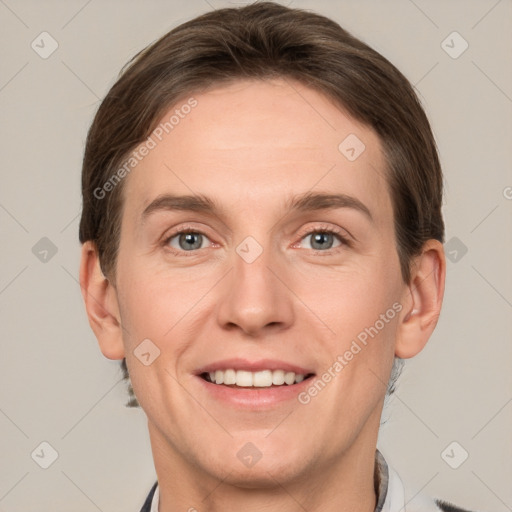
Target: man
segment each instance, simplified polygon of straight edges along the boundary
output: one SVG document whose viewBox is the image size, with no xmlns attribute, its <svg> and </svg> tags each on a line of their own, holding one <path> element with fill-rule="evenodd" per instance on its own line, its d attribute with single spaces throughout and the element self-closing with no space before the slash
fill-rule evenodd
<svg viewBox="0 0 512 512">
<path fill-rule="evenodd" d="M 214 11 L 177 27 L 137 56 L 103 100 L 88 135 L 83 166 L 83 210 L 79 235 L 83 245 L 80 281 L 90 323 L 105 357 L 121 360 L 131 383 L 132 401 L 146 412 L 157 478 L 142 511 L 217 510 L 341 511 L 462 510 L 437 499 L 405 504 L 403 482 L 375 449 L 384 399 L 391 392 L 402 360 L 420 353 L 434 329 L 441 310 L 446 269 L 443 249 L 442 174 L 429 123 L 408 81 L 387 60 L 323 16 L 264 2 L 241 8 Z"/>
</svg>

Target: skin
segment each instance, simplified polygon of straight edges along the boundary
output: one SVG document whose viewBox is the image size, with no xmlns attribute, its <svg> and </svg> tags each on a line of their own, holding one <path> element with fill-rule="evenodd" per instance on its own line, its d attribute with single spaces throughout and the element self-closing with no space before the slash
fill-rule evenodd
<svg viewBox="0 0 512 512">
<path fill-rule="evenodd" d="M 239 81 L 193 96 L 199 104 L 125 177 L 124 208 L 115 282 L 102 275 L 93 243 L 83 244 L 80 280 L 89 320 L 105 357 L 115 360 L 126 356 L 134 391 L 146 415 L 160 491 L 160 512 L 173 512 L 194 507 L 199 511 L 297 511 L 299 504 L 309 511 L 373 511 L 376 503 L 373 479 L 375 451 L 383 403 L 394 356 L 411 358 L 423 349 L 438 321 L 444 292 L 445 262 L 442 244 L 431 239 L 412 263 L 411 283 L 402 280 L 396 247 L 391 200 L 385 179 L 385 161 L 378 136 L 368 127 L 360 124 L 319 93 L 289 79 L 267 81 Z M 317 378 L 343 354 L 361 331 L 373 324 L 396 302 L 403 308 L 306 406 L 293 399 L 274 407 L 243 409 L 212 399 L 193 373 L 207 363 L 233 357 L 279 359 L 314 369 Z M 291 196 L 308 192 L 348 193 L 366 205 L 374 221 L 353 208 L 290 213 L 285 206 Z M 158 211 L 141 220 L 142 211 L 163 193 L 208 195 L 223 207 L 218 215 L 184 211 Z M 201 248 L 182 256 L 187 246 L 176 237 L 165 243 L 180 225 L 204 234 Z M 366 150 L 352 163 L 337 148 L 350 133 L 365 143 Z M 160 356 L 146 367 L 132 353 L 143 339 L 149 339 L 160 349 Z M 264 249 L 252 264 L 241 258 L 235 248 L 249 235 Z M 313 235 L 324 228 L 338 228 L 350 244 L 331 238 L 315 251 Z M 243 465 L 236 454 L 249 441 L 263 454 L 253 467 Z"/>
</svg>

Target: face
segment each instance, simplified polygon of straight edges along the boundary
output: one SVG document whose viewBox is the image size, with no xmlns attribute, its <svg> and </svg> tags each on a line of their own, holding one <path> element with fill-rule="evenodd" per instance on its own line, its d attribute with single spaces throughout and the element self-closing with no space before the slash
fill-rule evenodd
<svg viewBox="0 0 512 512">
<path fill-rule="evenodd" d="M 278 474 L 281 481 L 331 467 L 340 456 L 363 442 L 375 446 L 383 399 L 394 355 L 395 333 L 407 287 L 401 278 L 394 231 L 392 205 L 385 177 L 385 161 L 379 139 L 371 129 L 355 121 L 324 96 L 294 81 L 241 81 L 193 96 L 195 107 L 182 109 L 189 97 L 172 108 L 161 121 L 168 121 L 178 108 L 180 120 L 152 135 L 152 147 L 126 179 L 116 282 L 117 301 L 123 332 L 124 351 L 137 399 L 146 413 L 154 450 L 196 473 L 235 482 L 263 482 Z M 193 202 L 181 196 L 197 196 Z"/>
</svg>

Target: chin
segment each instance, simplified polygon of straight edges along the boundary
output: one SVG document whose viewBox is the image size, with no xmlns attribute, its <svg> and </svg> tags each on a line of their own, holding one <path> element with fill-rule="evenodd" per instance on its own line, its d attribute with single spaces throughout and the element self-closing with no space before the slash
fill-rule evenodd
<svg viewBox="0 0 512 512">
<path fill-rule="evenodd" d="M 245 468 L 240 464 L 236 464 L 229 467 L 223 467 L 220 473 L 215 472 L 214 476 L 224 483 L 235 487 L 249 489 L 271 489 L 297 478 L 301 474 L 301 469 L 289 461 L 270 461 L 264 462 L 262 458 L 257 464 L 250 468 Z"/>
</svg>

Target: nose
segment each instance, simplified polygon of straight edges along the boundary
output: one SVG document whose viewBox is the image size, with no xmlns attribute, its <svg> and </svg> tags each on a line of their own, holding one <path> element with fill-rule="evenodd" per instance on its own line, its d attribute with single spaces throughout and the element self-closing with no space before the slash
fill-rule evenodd
<svg viewBox="0 0 512 512">
<path fill-rule="evenodd" d="M 223 329 L 230 330 L 238 329 L 247 335 L 253 337 L 261 337 L 270 331 L 275 332 L 287 329 L 292 325 L 294 320 L 293 293 L 288 287 L 283 262 L 279 262 L 276 257 L 272 255 L 270 250 L 264 250 L 252 262 L 242 251 L 233 253 L 233 267 L 221 284 L 219 300 L 217 308 L 217 319 L 219 324 Z"/>
</svg>

